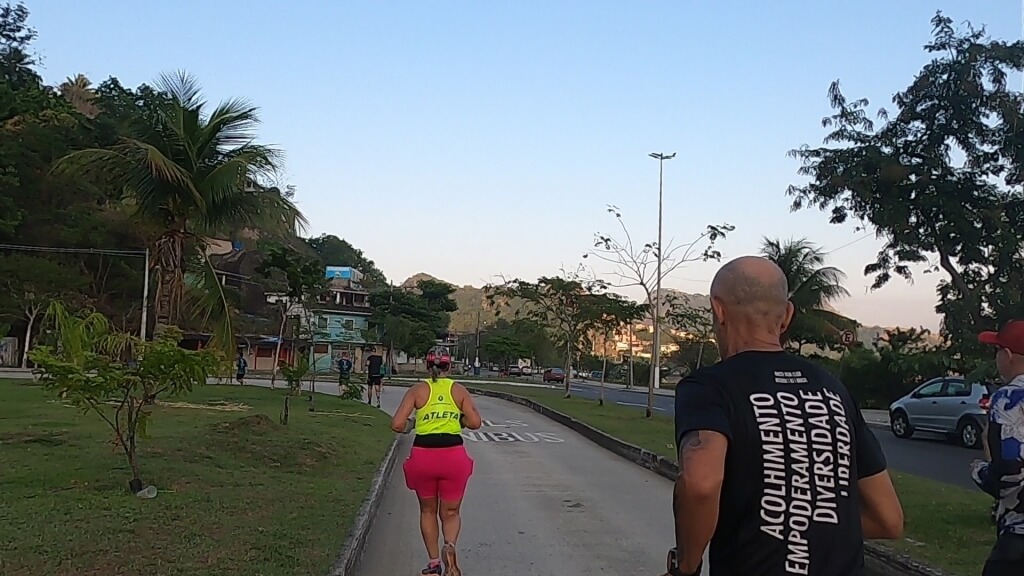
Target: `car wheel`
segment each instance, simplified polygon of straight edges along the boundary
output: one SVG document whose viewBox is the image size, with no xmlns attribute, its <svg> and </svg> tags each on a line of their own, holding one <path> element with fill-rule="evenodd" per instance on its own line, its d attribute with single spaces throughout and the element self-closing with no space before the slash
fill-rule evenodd
<svg viewBox="0 0 1024 576">
<path fill-rule="evenodd" d="M 913 434 L 913 429 L 905 412 L 901 411 L 895 411 L 890 418 L 890 427 L 893 434 L 897 437 L 903 439 L 910 438 Z"/>
<path fill-rule="evenodd" d="M 976 449 L 981 447 L 982 443 L 981 434 L 981 427 L 975 419 L 970 417 L 963 418 L 957 428 L 957 437 L 961 446 L 971 449 Z"/>
</svg>

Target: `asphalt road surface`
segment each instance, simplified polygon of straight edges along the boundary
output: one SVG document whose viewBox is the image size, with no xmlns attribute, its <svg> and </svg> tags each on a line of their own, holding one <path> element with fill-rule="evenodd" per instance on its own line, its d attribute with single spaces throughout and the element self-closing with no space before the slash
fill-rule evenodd
<svg viewBox="0 0 1024 576">
<path fill-rule="evenodd" d="M 549 576 L 555 574 L 663 574 L 666 550 L 672 545 L 671 482 L 614 455 L 529 409 L 495 399 L 474 397 L 487 424 L 478 431 L 467 431 L 466 447 L 476 464 L 464 503 L 462 532 L 459 540 L 460 564 L 466 574 L 507 574 Z M 401 467 L 413 439 L 411 434 L 402 438 L 399 460 L 371 532 L 358 573 L 365 576 L 391 576 L 417 573 L 427 560 L 418 526 L 418 508 L 415 495 L 406 488 Z M 384 409 L 394 410 L 405 389 L 387 388 L 384 397 Z"/>
</svg>

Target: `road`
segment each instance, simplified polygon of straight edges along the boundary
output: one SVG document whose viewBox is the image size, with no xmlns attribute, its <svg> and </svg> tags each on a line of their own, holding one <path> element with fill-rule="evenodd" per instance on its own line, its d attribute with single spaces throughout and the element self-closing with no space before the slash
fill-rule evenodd
<svg viewBox="0 0 1024 576">
<path fill-rule="evenodd" d="M 526 408 L 491 398 L 475 397 L 486 424 L 480 431 L 468 432 L 466 446 L 475 462 L 475 471 L 465 498 L 459 562 L 466 574 L 503 573 L 532 575 L 612 573 L 663 574 L 664 558 L 674 532 L 671 516 L 671 482 L 609 453 L 585 439 Z M 400 465 L 388 486 L 357 574 L 368 576 L 390 576 L 415 573 L 427 559 L 418 528 L 418 509 L 415 496 L 406 489 Z M 404 390 L 387 388 L 383 408 L 394 410 Z M 405 459 L 413 438 L 403 436 L 399 463 Z"/>
<path fill-rule="evenodd" d="M 920 476 L 970 489 L 977 489 L 969 475 L 968 470 L 971 461 L 982 456 L 980 451 L 959 447 L 942 436 L 919 433 L 909 440 L 898 439 L 885 427 L 873 426 L 873 431 L 881 444 L 891 469 Z M 605 388 L 606 401 L 621 405 L 642 408 L 646 406 L 646 390 L 630 390 Z M 574 396 L 597 399 L 599 391 L 598 385 L 573 381 L 569 387 Z M 674 397 L 655 394 L 654 407 L 658 413 L 669 415 L 674 413 Z"/>
</svg>

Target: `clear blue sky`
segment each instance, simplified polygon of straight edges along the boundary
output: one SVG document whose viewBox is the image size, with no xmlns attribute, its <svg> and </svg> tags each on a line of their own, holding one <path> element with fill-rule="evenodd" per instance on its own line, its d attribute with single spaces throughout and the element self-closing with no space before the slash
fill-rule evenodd
<svg viewBox="0 0 1024 576">
<path fill-rule="evenodd" d="M 97 83 L 111 75 L 132 86 L 151 81 L 161 73 L 183 68 L 198 77 L 209 100 L 244 95 L 263 108 L 262 138 L 287 152 L 287 179 L 298 187 L 298 202 L 311 221 L 309 234 L 333 233 L 361 248 L 396 282 L 421 270 L 455 283 L 479 285 L 500 275 L 534 278 L 580 262 L 596 231 L 615 227 L 604 206 L 618 204 L 637 237 L 655 238 L 658 164 L 646 156 L 651 151 L 679 152 L 666 166 L 665 237 L 691 239 L 707 222 L 730 222 L 738 228 L 721 246 L 726 258 L 757 252 L 761 236 L 804 236 L 833 249 L 864 237 L 849 227 L 830 226 L 821 212 L 789 213 L 785 187 L 800 180 L 786 151 L 805 143 L 820 144 L 828 83 L 840 78 L 847 93 L 888 107 L 892 93 L 906 86 L 927 58 L 921 47 L 930 38 L 929 18 L 940 8 L 955 19 L 987 25 L 993 36 L 1015 39 L 1021 37 L 1021 5 L 1011 0 L 829 2 L 814 0 L 684 2 L 663 0 L 642 2 L 493 0 L 426 2 L 292 1 L 65 2 L 30 0 L 31 22 L 38 30 L 44 77 L 53 84 L 81 72 Z M 869 295 L 861 271 L 879 245 L 869 236 L 836 252 L 831 262 L 848 272 L 851 297 L 838 307 L 868 324 L 937 326 L 933 309 L 936 275 L 921 276 L 914 287 L 899 282 Z M 676 272 L 666 285 L 691 292 L 705 292 L 716 265 L 695 263 Z"/>
</svg>

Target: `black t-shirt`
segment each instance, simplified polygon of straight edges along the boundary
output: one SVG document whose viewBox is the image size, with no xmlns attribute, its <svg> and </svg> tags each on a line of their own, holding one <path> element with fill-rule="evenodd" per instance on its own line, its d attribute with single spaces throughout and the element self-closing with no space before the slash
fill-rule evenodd
<svg viewBox="0 0 1024 576">
<path fill-rule="evenodd" d="M 858 480 L 886 470 L 885 455 L 844 385 L 824 369 L 800 357 L 783 352 L 748 351 L 701 370 L 682 380 L 676 390 L 675 409 L 676 442 L 688 431 L 709 430 L 724 434 L 729 440 L 718 524 L 710 545 L 709 565 L 712 576 L 861 576 L 864 571 L 863 545 L 859 504 Z"/>
<path fill-rule="evenodd" d="M 383 362 L 382 356 L 378 355 L 370 355 L 367 361 L 369 374 L 375 376 L 381 375 L 381 370 Z"/>
</svg>

